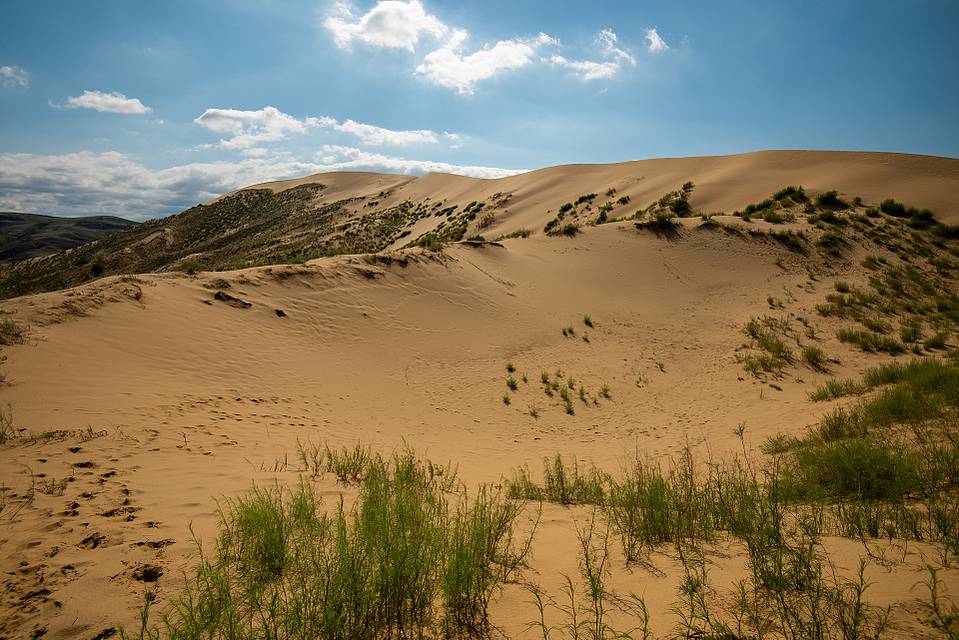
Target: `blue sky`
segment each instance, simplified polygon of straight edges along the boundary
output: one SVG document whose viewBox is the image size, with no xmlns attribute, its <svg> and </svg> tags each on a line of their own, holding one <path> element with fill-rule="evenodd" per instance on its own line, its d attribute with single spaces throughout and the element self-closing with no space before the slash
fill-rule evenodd
<svg viewBox="0 0 959 640">
<path fill-rule="evenodd" d="M 402 0 L 338 2 L 323 0 L 99 1 L 6 0 L 0 35 L 0 209 L 69 215 L 112 214 L 138 219 L 173 213 L 228 190 L 256 182 L 330 170 L 367 170 L 420 173 L 432 170 L 487 177 L 562 163 L 607 162 L 665 156 L 718 155 L 762 149 L 855 149 L 959 156 L 959 4 L 953 0 L 845 1 L 792 0 L 575 2 Z"/>
</svg>

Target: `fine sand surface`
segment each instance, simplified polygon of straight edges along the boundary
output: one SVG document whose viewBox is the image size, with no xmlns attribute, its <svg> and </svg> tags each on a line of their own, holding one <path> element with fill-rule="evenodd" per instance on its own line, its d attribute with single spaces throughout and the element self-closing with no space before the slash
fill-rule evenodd
<svg viewBox="0 0 959 640">
<path fill-rule="evenodd" d="M 787 184 L 802 185 L 811 194 L 834 189 L 851 199 L 857 195 L 874 204 L 890 197 L 916 207 L 932 209 L 942 223 L 959 224 L 959 159 L 892 153 L 829 151 L 763 151 L 729 156 L 655 159 L 611 164 L 555 166 L 501 179 L 489 180 L 442 174 L 429 174 L 419 177 L 369 173 L 326 173 L 255 186 L 280 190 L 315 181 L 329 186 L 324 196 L 329 202 L 347 197 L 376 195 L 383 191 L 383 204 L 428 199 L 461 205 L 489 199 L 495 194 L 510 194 L 504 212 L 498 212 L 495 224 L 482 232 L 488 237 L 498 237 L 522 228 L 540 229 L 561 205 L 585 193 L 598 192 L 601 198 L 607 189 L 617 189 L 616 198 L 630 195 L 629 213 L 644 207 L 689 180 L 697 186 L 691 202 L 697 211 L 730 213 L 752 202 L 759 202 Z"/>
<path fill-rule="evenodd" d="M 33 502 L 0 524 L 0 637 L 26 638 L 43 628 L 46 638 L 92 638 L 116 624 L 134 625 L 146 591 L 156 591 L 162 600 L 176 594 L 198 539 L 209 543 L 216 530 L 216 498 L 240 494 L 256 483 L 297 481 L 296 441 L 342 446 L 365 442 L 384 452 L 410 445 L 421 456 L 455 465 L 466 483 L 494 482 L 525 464 L 538 473 L 542 458 L 557 453 L 613 471 L 633 453 L 665 461 L 690 444 L 700 455 L 719 458 L 742 451 L 734 429 L 745 423 L 748 455 L 757 456 L 762 439 L 780 432 L 799 434 L 835 403 L 811 404 L 805 395 L 829 376 L 850 376 L 884 360 L 839 345 L 829 319 L 817 319 L 826 352 L 842 361 L 825 374 L 806 368 L 791 369 L 775 388 L 746 375 L 736 357 L 748 319 L 769 311 L 768 296 L 784 301 L 777 313 L 811 317 L 837 274 L 854 283 L 866 279 L 856 259 L 835 262 L 811 282 L 800 257 L 773 243 L 696 228 L 699 221 L 687 220 L 679 240 L 665 240 L 625 222 L 589 228 L 575 238 L 535 236 L 479 246 L 451 245 L 439 254 L 418 250 L 370 256 L 347 256 L 225 273 L 167 274 L 108 278 L 71 290 L 5 301 L 0 310 L 31 328 L 27 343 L 5 348 L 0 404 L 10 406 L 16 425 L 31 432 L 92 429 L 0 449 L 0 481 L 10 494 L 24 495 L 32 481 L 70 479 L 62 496 L 37 492 Z M 728 209 L 761 199 L 787 183 L 834 189 L 869 200 L 889 196 L 959 219 L 959 161 L 888 154 L 798 154 L 787 168 L 758 155 L 548 169 L 488 184 L 455 176 L 389 177 L 346 173 L 339 190 L 376 180 L 394 196 L 472 199 L 506 190 L 514 196 L 494 235 L 541 223 L 544 208 L 554 209 L 581 191 L 576 179 L 615 187 L 640 207 L 687 180 L 696 181 L 696 209 Z M 554 596 L 576 568 L 575 524 L 588 518 L 590 510 L 546 505 L 532 552 L 531 578 Z M 903 635 L 927 636 L 918 583 L 933 549 L 910 543 L 900 565 L 869 567 L 871 603 L 906 603 L 895 615 Z M 614 563 L 613 587 L 646 595 L 656 632 L 668 632 L 680 574 L 669 550 L 654 556 L 655 571 Z M 537 384 L 541 370 L 571 374 L 593 394 L 608 383 L 612 398 L 569 414 Z M 537 637 L 525 624 L 537 616 L 526 591 L 510 584 L 491 605 L 492 625 L 509 637 Z M 725 587 L 744 575 L 744 550 L 732 544 L 714 569 L 713 580 Z M 839 538 L 826 544 L 840 569 L 853 571 L 863 545 Z M 505 406 L 502 400 L 507 361 L 528 377 Z M 332 505 L 343 490 L 330 479 L 318 485 Z M 959 588 L 959 569 L 940 572 L 951 592 Z M 253 305 L 246 308 L 213 298 L 218 290 Z M 323 177 L 334 186 L 340 175 Z"/>
</svg>

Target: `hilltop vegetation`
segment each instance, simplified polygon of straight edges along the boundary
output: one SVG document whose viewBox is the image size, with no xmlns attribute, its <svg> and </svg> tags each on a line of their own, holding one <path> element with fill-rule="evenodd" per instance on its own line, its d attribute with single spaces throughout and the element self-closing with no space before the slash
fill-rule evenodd
<svg viewBox="0 0 959 640">
<path fill-rule="evenodd" d="M 23 213 L 0 212 L 0 261 L 11 262 L 58 252 L 104 237 L 115 232 L 137 226 L 134 222 L 121 218 L 109 216 L 96 216 L 71 218 Z"/>
<path fill-rule="evenodd" d="M 276 193 L 268 189 L 243 190 L 207 204 L 200 204 L 176 215 L 148 222 L 65 252 L 8 267 L 0 273 L 0 295 L 6 297 L 70 287 L 106 275 L 150 272 L 177 269 L 189 272 L 204 270 L 222 270 L 261 265 L 297 262 L 312 258 L 337 254 L 377 252 L 388 245 L 415 215 L 425 215 L 424 211 L 415 211 L 408 203 L 353 216 L 345 209 L 354 199 L 346 199 L 326 203 L 319 200 L 325 188 L 323 184 L 306 184 Z"/>
</svg>

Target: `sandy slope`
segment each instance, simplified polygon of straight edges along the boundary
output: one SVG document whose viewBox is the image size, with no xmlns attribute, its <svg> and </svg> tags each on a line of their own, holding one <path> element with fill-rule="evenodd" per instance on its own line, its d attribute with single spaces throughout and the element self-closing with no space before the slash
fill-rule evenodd
<svg viewBox="0 0 959 640">
<path fill-rule="evenodd" d="M 591 228 L 575 239 L 536 237 L 480 247 L 454 245 L 441 254 L 414 253 L 322 259 L 314 263 L 190 277 L 179 274 L 105 279 L 78 289 L 6 301 L 1 309 L 33 327 L 29 344 L 6 349 L 8 386 L 0 389 L 0 403 L 11 405 L 18 426 L 34 431 L 92 428 L 101 435 L 88 440 L 79 435 L 0 449 L 0 482 L 22 495 L 32 475 L 71 480 L 63 496 L 37 494 L 34 503 L 0 528 L 0 636 L 27 637 L 38 627 L 50 638 L 90 638 L 117 622 L 130 625 L 147 589 L 171 596 L 192 550 L 190 523 L 201 540 L 213 534 L 215 497 L 243 492 L 252 482 L 293 481 L 297 475 L 294 454 L 297 439 L 343 446 L 365 441 L 384 451 L 409 444 L 424 456 L 455 463 L 466 482 L 494 481 L 525 463 L 538 470 L 541 457 L 559 452 L 614 470 L 630 451 L 666 458 L 690 443 L 719 457 L 738 449 L 734 428 L 744 421 L 750 447 L 779 431 L 798 432 L 829 407 L 808 404 L 804 394 L 825 377 L 806 368 L 790 372 L 779 391 L 746 377 L 735 357 L 747 319 L 768 310 L 767 295 L 786 300 L 785 313 L 807 313 L 828 289 L 830 280 L 811 284 L 797 257 L 769 243 L 689 227 L 676 243 L 636 231 L 630 223 Z M 574 524 L 588 512 L 548 505 L 534 551 L 535 580 L 558 595 L 563 573 L 575 573 Z M 608 382 L 613 398 L 566 416 L 558 400 L 548 400 L 537 383 L 541 370 L 563 369 L 595 393 Z M 666 575 L 617 569 L 613 582 L 621 588 L 647 594 L 651 610 L 664 612 L 675 598 L 675 560 L 661 554 L 655 563 Z M 912 545 L 904 567 L 870 570 L 875 603 L 913 601 L 912 585 L 922 578 L 922 545 Z M 493 606 L 493 622 L 511 637 L 521 636 L 535 614 L 523 589 L 510 585 Z M 828 340 L 822 346 L 844 360 L 832 374 L 851 373 L 875 361 Z M 502 401 L 507 361 L 529 377 L 506 407 Z M 733 548 L 717 570 L 717 580 L 727 583 L 742 573 L 742 550 Z M 253 305 L 239 309 L 212 297 L 218 288 Z M 722 170 L 702 168 L 703 197 L 725 202 L 705 187 Z M 549 170 L 512 180 L 519 201 L 521 180 L 550 180 Z M 851 541 L 835 541 L 838 560 L 853 557 Z M 443 177 L 397 180 L 399 190 Z M 328 481 L 320 486 L 332 501 L 340 489 Z M 959 586 L 959 569 L 942 573 L 951 585 Z M 659 616 L 656 629 L 669 629 L 669 616 Z M 565 326 L 574 326 L 578 337 L 563 337 Z M 540 409 L 538 420 L 527 415 L 530 404 Z M 582 324 L 588 312 L 596 328 Z"/>
<path fill-rule="evenodd" d="M 632 201 L 613 215 L 628 214 L 647 205 L 690 180 L 697 185 L 691 202 L 696 211 L 731 212 L 761 200 L 788 184 L 802 184 L 810 194 L 836 189 L 850 198 L 858 196 L 873 204 L 890 197 L 917 207 L 932 209 L 943 222 L 959 224 L 959 159 L 888 153 L 825 151 L 764 151 L 728 156 L 644 160 L 613 164 L 556 166 L 496 180 L 487 180 L 441 174 L 428 174 L 419 178 L 373 173 L 318 174 L 295 180 L 256 185 L 280 190 L 308 182 L 321 182 L 331 187 L 324 197 L 330 201 L 346 197 L 377 195 L 381 191 L 391 192 L 383 203 L 415 202 L 428 198 L 462 206 L 498 194 L 512 194 L 504 211 L 497 213 L 497 222 L 484 234 L 492 238 L 526 227 L 538 232 L 562 204 L 586 193 L 599 193 L 601 203 L 606 190 L 617 189 L 616 199 L 627 194 Z"/>
</svg>

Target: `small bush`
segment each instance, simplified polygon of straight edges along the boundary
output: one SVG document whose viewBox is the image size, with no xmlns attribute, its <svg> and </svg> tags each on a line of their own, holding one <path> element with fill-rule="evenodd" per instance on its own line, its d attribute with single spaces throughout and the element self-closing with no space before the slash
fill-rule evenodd
<svg viewBox="0 0 959 640">
<path fill-rule="evenodd" d="M 818 371 L 824 371 L 827 359 L 823 350 L 815 346 L 808 346 L 803 348 L 802 353 L 802 358 L 805 363 L 812 368 Z"/>
<path fill-rule="evenodd" d="M 815 204 L 819 207 L 842 208 L 847 208 L 848 204 L 841 200 L 838 196 L 838 192 L 834 190 L 823 192 L 815 196 Z"/>
<path fill-rule="evenodd" d="M 848 244 L 846 240 L 842 234 L 836 231 L 827 231 L 820 236 L 816 243 L 819 248 L 828 254 L 836 257 L 840 257 Z"/>
<path fill-rule="evenodd" d="M 858 383 L 852 380 L 842 380 L 830 379 L 808 395 L 809 399 L 814 402 L 818 402 L 836 399 L 846 396 L 853 395 L 858 395 L 864 392 L 865 388 Z"/>
<path fill-rule="evenodd" d="M 561 232 L 564 236 L 572 237 L 578 234 L 580 230 L 579 224 L 574 223 L 568 223 L 562 227 Z"/>
<path fill-rule="evenodd" d="M 906 206 L 892 199 L 885 199 L 880 204 L 879 209 L 881 212 L 894 217 L 905 217 L 907 212 L 906 211 Z"/>
<path fill-rule="evenodd" d="M 450 502 L 437 484 L 433 465 L 416 460 L 411 454 L 401 454 L 388 461 L 375 456 L 363 481 L 355 505 L 348 509 L 341 503 L 329 513 L 306 481 L 293 490 L 255 488 L 250 494 L 225 501 L 219 513 L 219 533 L 213 551 L 200 553 L 198 563 L 164 617 L 165 638 L 347 638 L 428 637 L 439 627 L 456 636 L 475 635 L 486 628 L 488 601 L 521 561 L 523 552 L 512 530 L 523 505 L 509 501 L 500 491 L 486 486 Z M 160 638 L 158 629 L 142 636 Z"/>
<path fill-rule="evenodd" d="M 2 318 L 0 321 L 0 345 L 7 346 L 17 344 L 21 344 L 25 342 L 27 334 L 27 330 L 15 321 L 9 318 Z"/>
<path fill-rule="evenodd" d="M 898 341 L 893 338 L 871 331 L 843 329 L 837 332 L 837 337 L 841 342 L 854 344 L 860 347 L 863 351 L 870 352 L 878 351 L 885 352 L 895 355 L 905 352 L 905 347 Z"/>
<path fill-rule="evenodd" d="M 608 476 L 598 471 L 594 467 L 585 472 L 581 471 L 576 460 L 571 464 L 565 462 L 560 454 L 556 454 L 552 460 L 543 459 L 543 483 L 539 485 L 532 481 L 526 468 L 519 470 L 512 479 L 506 482 L 508 496 L 512 498 L 546 501 L 564 505 L 591 504 L 603 504 L 607 491 Z"/>
</svg>

